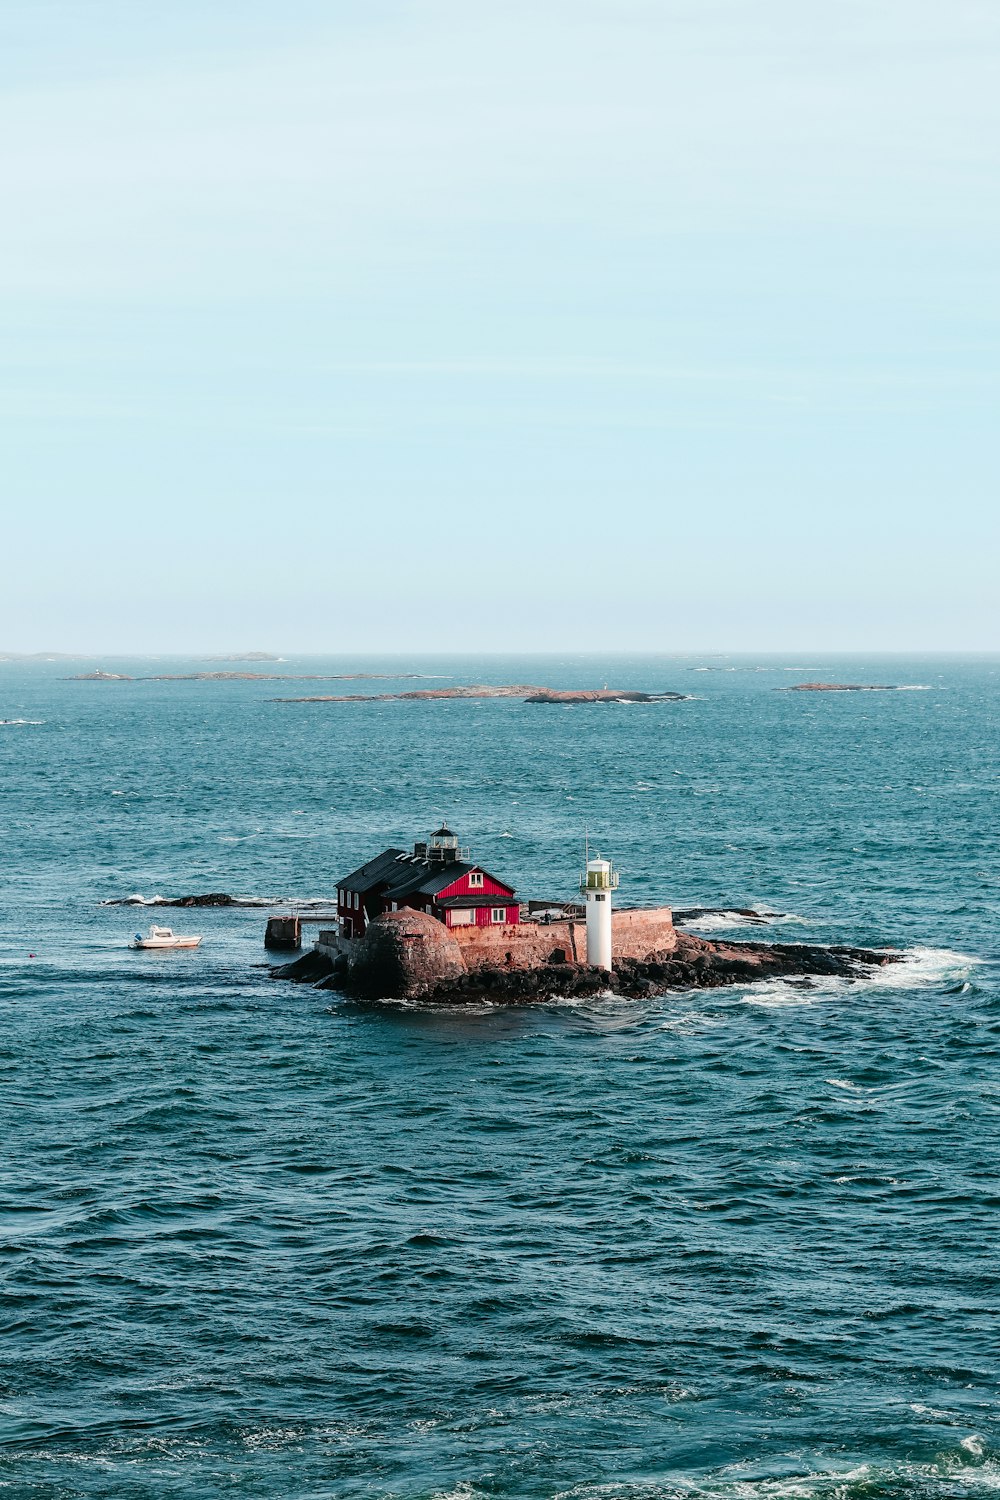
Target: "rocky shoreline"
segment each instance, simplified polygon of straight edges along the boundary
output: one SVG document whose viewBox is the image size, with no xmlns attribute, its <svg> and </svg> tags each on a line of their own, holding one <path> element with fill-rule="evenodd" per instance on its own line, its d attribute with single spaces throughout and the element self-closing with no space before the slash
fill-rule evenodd
<svg viewBox="0 0 1000 1500">
<path fill-rule="evenodd" d="M 590 996 L 610 991 L 626 998 L 644 998 L 676 991 L 717 988 L 772 979 L 842 978 L 851 981 L 867 977 L 873 970 L 901 960 L 899 952 L 802 944 L 731 943 L 712 941 L 678 930 L 676 948 L 658 958 L 616 961 L 613 972 L 573 963 L 551 963 L 528 968 L 486 968 L 427 984 L 412 983 L 402 991 L 388 974 L 386 983 L 370 970 L 360 977 L 351 973 L 345 958 L 332 959 L 314 951 L 271 970 L 272 977 L 339 991 L 362 999 L 407 998 L 428 1004 L 465 1003 L 484 1000 L 514 1004 Z"/>
<path fill-rule="evenodd" d="M 323 912 L 328 908 L 335 908 L 335 898 L 310 898 L 235 896 L 222 892 L 203 893 L 174 897 L 155 896 L 148 899 L 139 894 L 122 897 L 107 898 L 101 902 L 101 906 L 197 908 L 206 907 L 262 908 L 287 907 L 294 912 L 308 913 Z M 336 920 L 336 911 L 331 909 L 331 920 Z"/>
</svg>

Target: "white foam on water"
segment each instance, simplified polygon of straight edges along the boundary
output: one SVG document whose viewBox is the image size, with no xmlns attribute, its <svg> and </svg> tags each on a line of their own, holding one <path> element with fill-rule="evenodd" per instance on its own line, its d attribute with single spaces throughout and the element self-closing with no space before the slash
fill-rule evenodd
<svg viewBox="0 0 1000 1500">
<path fill-rule="evenodd" d="M 0 719 L 0 727 L 37 726 L 42 725 L 47 721 L 19 718 L 14 719 Z"/>
<path fill-rule="evenodd" d="M 752 990 L 745 1000 L 748 1005 L 812 1005 L 838 995 L 847 995 L 854 990 L 862 990 L 866 993 L 899 990 L 933 990 L 949 984 L 956 986 L 965 981 L 982 960 L 965 953 L 957 953 L 949 948 L 911 948 L 903 951 L 900 961 L 866 972 L 854 978 L 830 978 L 819 974 L 802 987 L 802 981 L 784 980 L 767 980 Z"/>
<path fill-rule="evenodd" d="M 697 929 L 703 931 L 718 931 L 736 928 L 767 926 L 806 925 L 806 919 L 794 913 L 776 912 L 761 904 L 756 904 L 742 912 L 734 909 L 721 909 L 705 912 L 697 917 L 682 917 L 678 919 L 685 929 Z"/>
<path fill-rule="evenodd" d="M 919 946 L 903 951 L 901 960 L 877 969 L 861 981 L 869 989 L 902 989 L 935 987 L 947 982 L 954 984 L 966 982 L 974 971 L 982 962 L 980 958 L 947 949 Z"/>
<path fill-rule="evenodd" d="M 941 1453 L 933 1463 L 906 1461 L 893 1465 L 864 1463 L 838 1469 L 816 1470 L 775 1478 L 749 1477 L 739 1471 L 745 1466 L 734 1464 L 713 1477 L 694 1478 L 683 1475 L 660 1481 L 616 1481 L 579 1484 L 555 1494 L 552 1500 L 850 1500 L 853 1495 L 864 1496 L 874 1492 L 908 1490 L 920 1495 L 949 1497 L 991 1495 L 1000 1490 L 1000 1469 L 995 1460 L 983 1457 L 984 1441 L 975 1434 L 960 1441 L 960 1452 Z"/>
<path fill-rule="evenodd" d="M 779 978 L 765 981 L 753 987 L 744 998 L 744 1003 L 767 1008 L 798 1005 L 808 1005 L 861 990 L 865 993 L 938 988 L 947 983 L 958 984 L 983 960 L 950 950 L 917 947 L 903 952 L 899 961 L 850 977 L 813 976 L 805 980 Z"/>
<path fill-rule="evenodd" d="M 707 1028 L 716 1027 L 726 1024 L 724 1017 L 716 1013 L 688 1011 L 669 1018 L 658 1025 L 656 1030 L 674 1032 L 680 1035 L 693 1035 Z"/>
<path fill-rule="evenodd" d="M 860 1175 L 842 1175 L 833 1179 L 836 1185 L 846 1185 L 860 1182 L 866 1185 L 870 1185 L 874 1183 L 893 1186 L 899 1185 L 899 1179 L 890 1176 L 877 1174 L 871 1175 L 864 1174 Z M 915 1406 L 911 1409 L 916 1411 L 922 1409 Z"/>
<path fill-rule="evenodd" d="M 818 999 L 828 997 L 830 988 L 835 985 L 843 988 L 846 981 L 826 980 L 826 996 L 819 992 L 816 980 L 786 979 L 773 979 L 759 982 L 743 997 L 743 1004 L 766 1009 L 776 1009 L 814 1005 Z"/>
<path fill-rule="evenodd" d="M 706 913 L 696 918 L 683 918 L 686 927 L 698 928 L 704 931 L 717 931 L 749 925 L 761 925 L 756 922 L 735 912 L 727 911 L 720 911 L 711 913 Z"/>
</svg>

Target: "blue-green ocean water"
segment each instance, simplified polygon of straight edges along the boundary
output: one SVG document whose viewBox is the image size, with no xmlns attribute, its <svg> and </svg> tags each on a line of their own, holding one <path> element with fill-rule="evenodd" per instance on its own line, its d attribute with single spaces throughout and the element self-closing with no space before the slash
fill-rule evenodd
<svg viewBox="0 0 1000 1500">
<path fill-rule="evenodd" d="M 0 1493 L 19 1497 L 497 1497 L 650 1500 L 654 1497 L 979 1496 L 999 1489 L 1000 992 L 997 660 L 644 659 L 292 661 L 276 671 L 411 670 L 453 679 L 681 689 L 686 703 L 549 709 L 508 701 L 279 706 L 288 684 L 65 682 L 88 663 L 0 663 L 0 719 L 0 763 L 0 1276 Z M 584 832 L 621 863 L 623 900 L 779 911 L 767 937 L 900 946 L 906 962 L 864 984 L 785 985 L 525 1009 L 365 1006 L 267 977 L 261 909 L 164 914 L 206 940 L 193 954 L 135 954 L 124 944 L 155 912 L 99 904 L 115 896 L 217 890 L 262 897 L 323 897 L 368 854 L 426 833 L 442 816 L 525 896 L 573 893 Z M 800 696 L 775 690 L 813 678 L 922 685 L 925 691 Z M 103 662 L 108 671 L 206 670 L 205 662 Z"/>
</svg>

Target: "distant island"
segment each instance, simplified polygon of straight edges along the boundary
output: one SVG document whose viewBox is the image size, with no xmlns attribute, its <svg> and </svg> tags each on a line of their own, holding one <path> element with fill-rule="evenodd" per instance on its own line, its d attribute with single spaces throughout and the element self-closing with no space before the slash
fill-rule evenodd
<svg viewBox="0 0 1000 1500">
<path fill-rule="evenodd" d="M 139 676 L 95 670 L 78 674 L 62 679 L 66 681 L 127 682 L 269 681 L 309 681 L 324 682 L 366 680 L 414 680 L 422 674 L 410 673 L 393 674 L 357 673 L 331 674 L 285 674 L 250 672 L 227 672 L 223 671 L 176 674 L 151 674 Z M 225 658 L 235 660 L 242 658 Z"/>
<path fill-rule="evenodd" d="M 852 692 L 875 691 L 894 691 L 901 690 L 899 685 L 875 684 L 842 684 L 814 682 L 791 685 L 777 690 L 788 692 Z"/>
<path fill-rule="evenodd" d="M 53 662 L 62 661 L 67 662 L 91 659 L 82 653 L 38 652 L 29 653 L 5 652 L 0 654 L 0 662 Z"/>
<path fill-rule="evenodd" d="M 663 701 L 686 701 L 693 695 L 674 692 L 653 693 L 634 690 L 593 689 L 571 690 L 550 689 L 533 685 L 480 685 L 482 684 L 369 695 L 322 695 L 288 698 L 277 698 L 271 701 L 288 704 L 303 703 L 370 703 L 374 702 L 452 699 L 483 699 L 514 698 L 536 704 L 628 703 L 653 703 Z"/>
<path fill-rule="evenodd" d="M 282 657 L 263 651 L 251 651 L 249 652 L 207 656 L 203 660 L 214 662 L 267 662 L 276 663 L 282 661 Z"/>
</svg>

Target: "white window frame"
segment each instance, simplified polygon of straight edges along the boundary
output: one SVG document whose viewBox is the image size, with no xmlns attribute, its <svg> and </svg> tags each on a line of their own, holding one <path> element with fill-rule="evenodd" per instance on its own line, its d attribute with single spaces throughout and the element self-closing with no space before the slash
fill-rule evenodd
<svg viewBox="0 0 1000 1500">
<path fill-rule="evenodd" d="M 484 874 L 480 871 L 473 871 L 469 873 L 468 880 L 470 889 L 474 888 L 481 889 L 484 884 Z"/>
<path fill-rule="evenodd" d="M 507 915 L 506 907 L 493 907 L 491 910 L 491 920 L 494 925 L 506 923 Z"/>
<path fill-rule="evenodd" d="M 475 914 L 473 909 L 465 908 L 460 908 L 451 910 L 450 917 L 450 926 L 470 926 L 475 924 Z"/>
</svg>

